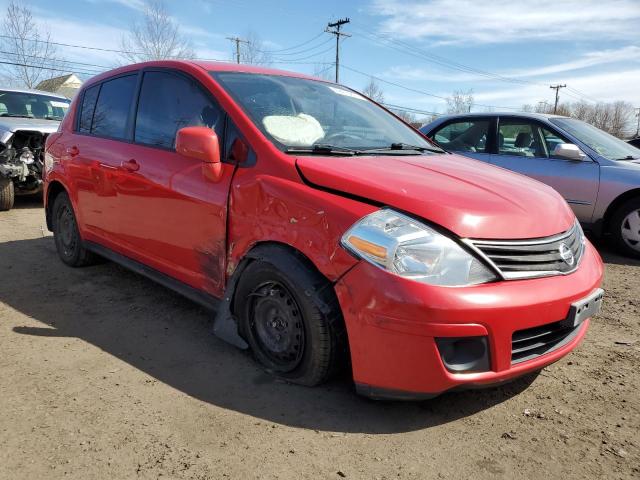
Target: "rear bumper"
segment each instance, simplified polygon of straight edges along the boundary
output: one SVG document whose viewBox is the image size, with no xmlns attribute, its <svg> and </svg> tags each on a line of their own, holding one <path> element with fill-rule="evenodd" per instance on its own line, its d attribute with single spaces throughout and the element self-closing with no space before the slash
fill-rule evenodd
<svg viewBox="0 0 640 480">
<path fill-rule="evenodd" d="M 335 285 L 348 331 L 354 379 L 360 393 L 376 398 L 428 398 L 448 390 L 496 385 L 541 369 L 565 356 L 581 342 L 589 326 L 589 319 L 581 324 L 567 342 L 552 351 L 519 363 L 511 363 L 513 332 L 561 321 L 566 318 L 572 303 L 588 295 L 600 286 L 603 274 L 601 258 L 589 242 L 579 268 L 570 275 L 526 280 L 501 282 L 461 288 L 434 287 L 398 277 L 362 261 Z M 488 345 L 490 366 L 488 371 L 469 373 L 450 372 L 443 363 L 435 337 L 471 337 L 486 336 Z"/>
</svg>

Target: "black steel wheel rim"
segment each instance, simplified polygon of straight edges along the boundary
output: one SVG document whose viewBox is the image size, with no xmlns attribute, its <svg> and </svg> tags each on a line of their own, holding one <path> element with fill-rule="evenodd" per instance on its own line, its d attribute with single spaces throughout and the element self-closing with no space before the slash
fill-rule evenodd
<svg viewBox="0 0 640 480">
<path fill-rule="evenodd" d="M 64 205 L 60 210 L 58 217 L 58 237 L 63 254 L 67 257 L 72 256 L 75 251 L 77 244 L 75 220 L 73 213 L 67 205 Z"/>
<path fill-rule="evenodd" d="M 303 320 L 300 309 L 291 292 L 282 284 L 278 282 L 269 282 L 260 285 L 253 290 L 249 297 L 250 324 L 253 336 L 260 351 L 279 371 L 287 372 L 296 368 L 302 359 L 304 351 L 305 336 Z"/>
</svg>

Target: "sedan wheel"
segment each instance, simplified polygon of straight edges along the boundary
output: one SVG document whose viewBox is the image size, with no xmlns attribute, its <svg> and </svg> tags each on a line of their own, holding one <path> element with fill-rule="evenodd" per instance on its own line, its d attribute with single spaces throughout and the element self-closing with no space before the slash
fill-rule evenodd
<svg viewBox="0 0 640 480">
<path fill-rule="evenodd" d="M 613 243 L 617 251 L 621 254 L 632 257 L 640 258 L 640 198 L 633 198 L 624 203 L 616 210 L 609 223 L 609 231 L 611 234 Z"/>
<path fill-rule="evenodd" d="M 626 244 L 634 250 L 640 251 L 640 209 L 631 212 L 623 219 L 621 227 L 621 235 Z"/>
</svg>

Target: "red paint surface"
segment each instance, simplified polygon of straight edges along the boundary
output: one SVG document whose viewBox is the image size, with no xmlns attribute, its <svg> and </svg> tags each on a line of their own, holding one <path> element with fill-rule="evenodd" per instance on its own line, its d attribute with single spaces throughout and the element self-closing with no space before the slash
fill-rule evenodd
<svg viewBox="0 0 640 480">
<path fill-rule="evenodd" d="M 437 392 L 467 382 L 482 383 L 500 381 L 550 363 L 571 350 L 583 336 L 557 351 L 511 369 L 509 358 L 512 331 L 559 320 L 566 316 L 571 302 L 591 292 L 602 280 L 602 263 L 590 245 L 578 270 L 571 275 L 458 288 L 434 287 L 400 278 L 354 258 L 339 245 L 342 234 L 359 218 L 378 209 L 370 203 L 390 205 L 439 225 L 465 238 L 533 238 L 567 231 L 575 218 L 560 196 L 542 184 L 491 166 L 453 155 L 414 157 L 292 157 L 276 149 L 207 73 L 213 70 L 272 71 L 253 67 L 213 63 L 167 61 L 128 66 L 101 75 L 87 82 L 84 89 L 109 76 L 150 66 L 178 69 L 194 78 L 215 97 L 229 115 L 256 156 L 256 164 L 245 168 L 223 163 L 218 179 L 205 174 L 201 160 L 171 151 L 77 134 L 73 130 L 78 101 L 74 101 L 57 134 L 49 136 L 46 149 L 53 159 L 45 178 L 45 202 L 54 181 L 64 187 L 72 199 L 82 237 L 142 262 L 193 287 L 221 298 L 229 277 L 250 249 L 261 242 L 280 242 L 301 251 L 330 281 L 334 282 L 347 325 L 355 380 L 373 386 L 420 392 Z M 493 371 L 481 374 L 455 375 L 445 371 L 432 338 L 459 335 L 489 335 Z M 307 181 L 325 189 L 310 187 L 298 174 L 295 162 Z M 126 167 L 131 158 L 136 160 L 137 169 Z M 350 198 L 324 190 L 352 194 Z"/>
</svg>

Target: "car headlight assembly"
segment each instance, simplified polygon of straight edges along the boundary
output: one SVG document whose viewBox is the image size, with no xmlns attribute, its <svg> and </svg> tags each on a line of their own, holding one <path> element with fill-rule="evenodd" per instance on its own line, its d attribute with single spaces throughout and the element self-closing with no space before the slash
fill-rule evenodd
<svg viewBox="0 0 640 480">
<path fill-rule="evenodd" d="M 357 256 L 381 268 L 400 276 L 431 285 L 446 286 L 465 286 L 486 283 L 497 279 L 496 275 L 477 258 L 462 248 L 457 242 L 419 221 L 386 207 L 364 217 L 354 224 L 343 236 L 341 242 L 344 247 Z"/>
</svg>

